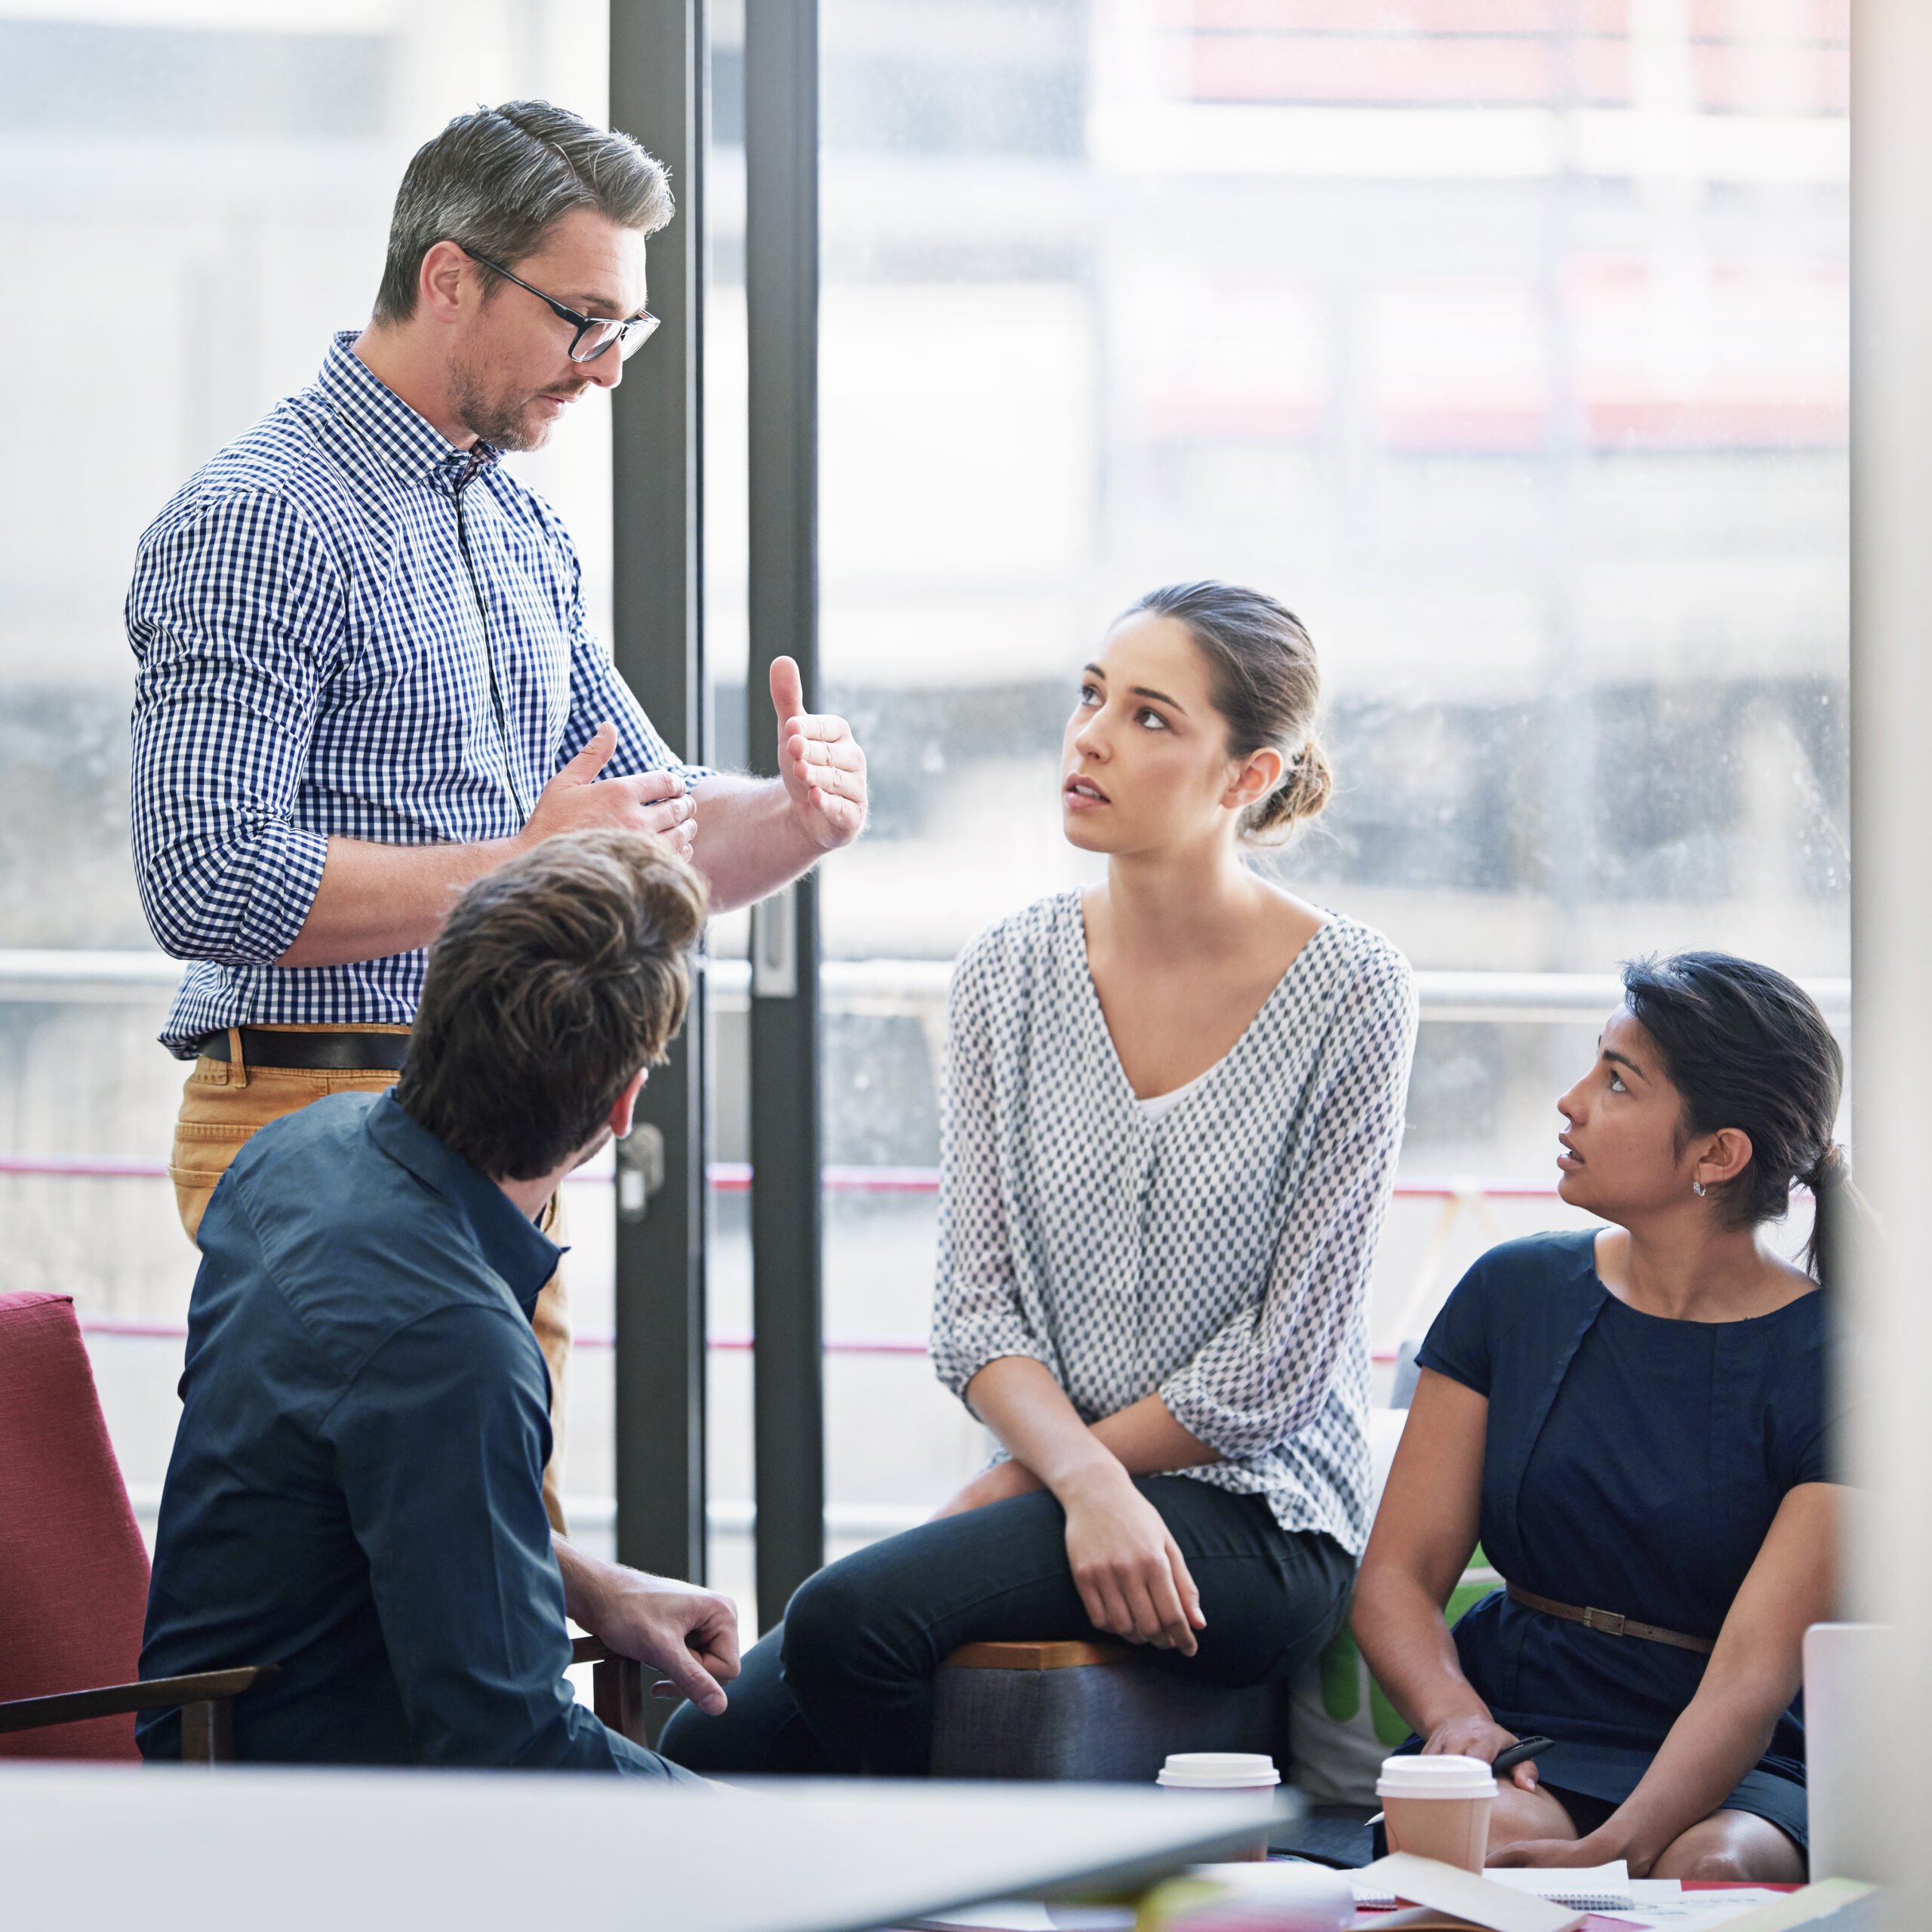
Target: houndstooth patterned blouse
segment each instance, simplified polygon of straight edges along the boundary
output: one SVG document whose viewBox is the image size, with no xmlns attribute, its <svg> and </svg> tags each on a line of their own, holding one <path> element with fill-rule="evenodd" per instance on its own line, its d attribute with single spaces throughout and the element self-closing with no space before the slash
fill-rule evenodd
<svg viewBox="0 0 1932 1932">
<path fill-rule="evenodd" d="M 1224 1459 L 1179 1472 L 1232 1491 L 1263 1495 L 1283 1530 L 1326 1531 L 1353 1555 L 1364 1546 L 1369 1500 L 1367 1286 L 1395 1166 L 1417 1020 L 1407 962 L 1372 928 L 1334 916 L 1309 940 L 1235 1048 L 1173 1110 L 1152 1124 L 1142 1117 L 1112 1044 L 1090 972 L 1079 894 L 1043 900 L 981 934 L 962 955 L 952 980 L 947 1041 L 938 1266 L 931 1353 L 940 1380 L 956 1394 L 991 1360 L 1022 1355 L 1044 1363 L 1090 1423 L 1157 1390 L 1175 1419 Z"/>
</svg>

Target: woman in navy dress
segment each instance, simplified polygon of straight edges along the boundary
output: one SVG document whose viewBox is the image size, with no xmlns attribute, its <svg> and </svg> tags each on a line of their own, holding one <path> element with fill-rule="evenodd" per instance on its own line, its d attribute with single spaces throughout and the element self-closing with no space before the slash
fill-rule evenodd
<svg viewBox="0 0 1932 1932">
<path fill-rule="evenodd" d="M 1611 1225 L 1505 1244 L 1469 1270 L 1427 1336 L 1414 1405 L 1361 1571 L 1353 1617 L 1358 1641 L 1377 1678 L 1418 1734 L 1407 1749 L 1493 1758 L 1524 1735 L 1556 1740 L 1499 1783 L 1489 1862 L 1557 1866 L 1626 1859 L 1633 1875 L 1793 1881 L 1804 1876 L 1806 1832 L 1801 1653 L 1805 1627 L 1832 1616 L 1838 1489 L 1830 1457 L 1824 1255 L 1845 1173 L 1832 1134 L 1842 1078 L 1840 1053 L 1814 1003 L 1781 974 L 1708 952 L 1632 965 L 1592 1071 L 1563 1097 L 1560 1195 Z M 1758 1237 L 1785 1210 L 1794 1180 L 1814 1189 L 1818 1214 L 1804 1270 L 1778 1259 Z M 1478 1541 L 1507 1583 L 1447 1630 L 1442 1608 Z"/>
</svg>

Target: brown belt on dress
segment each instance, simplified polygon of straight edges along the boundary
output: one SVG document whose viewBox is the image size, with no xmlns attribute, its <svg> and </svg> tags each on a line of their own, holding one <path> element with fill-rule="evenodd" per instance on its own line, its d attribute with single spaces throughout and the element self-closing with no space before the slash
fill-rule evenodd
<svg viewBox="0 0 1932 1932">
<path fill-rule="evenodd" d="M 1506 1589 L 1509 1598 L 1538 1612 L 1574 1622 L 1605 1633 L 1660 1643 L 1709 1655 L 1715 1647 L 1713 1641 L 1642 1623 L 1617 1613 L 1575 1606 L 1546 1598 L 1509 1583 Z"/>
</svg>

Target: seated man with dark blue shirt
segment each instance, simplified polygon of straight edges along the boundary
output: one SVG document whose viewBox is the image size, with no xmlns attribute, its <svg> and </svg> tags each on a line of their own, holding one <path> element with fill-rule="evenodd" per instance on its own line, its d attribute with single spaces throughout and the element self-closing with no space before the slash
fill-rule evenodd
<svg viewBox="0 0 1932 1932">
<path fill-rule="evenodd" d="M 551 1444 L 548 1375 L 530 1315 L 560 1251 L 534 1224 L 564 1176 L 629 1124 L 638 1091 L 686 1013 L 688 949 L 706 914 L 702 881 L 644 834 L 605 830 L 556 838 L 468 888 L 434 946 L 405 1072 L 392 1093 L 340 1092 L 260 1129 L 217 1186 L 202 1226 L 177 1435 L 162 1497 L 141 1667 L 144 1679 L 251 1663 L 279 1667 L 233 1709 L 235 1757 L 279 1762 L 586 1768 L 679 1779 L 691 1776 L 606 1728 L 572 1696 L 567 1614 L 715 1712 L 738 1666 L 735 1614 L 728 1599 L 588 1558 L 552 1534 L 541 1490 Z M 180 1718 L 171 1710 L 142 1718 L 140 1743 L 149 1759 L 180 1756 Z"/>
</svg>

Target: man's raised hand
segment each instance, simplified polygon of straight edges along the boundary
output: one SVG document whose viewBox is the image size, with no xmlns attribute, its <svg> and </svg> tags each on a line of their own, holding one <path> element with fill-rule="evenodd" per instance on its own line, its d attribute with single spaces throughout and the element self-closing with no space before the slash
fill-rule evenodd
<svg viewBox="0 0 1932 1932">
<path fill-rule="evenodd" d="M 844 718 L 805 712 L 799 666 L 790 657 L 779 657 L 771 663 L 770 690 L 777 720 L 780 773 L 802 827 L 814 844 L 826 851 L 848 844 L 857 837 L 865 823 L 868 800 L 866 758 Z"/>
<path fill-rule="evenodd" d="M 629 778 L 599 778 L 617 746 L 615 725 L 605 721 L 576 756 L 565 764 L 545 786 L 521 837 L 530 846 L 560 834 L 601 826 L 618 826 L 654 835 L 675 857 L 690 860 L 696 830 L 696 808 L 677 773 L 661 770 Z"/>
</svg>

